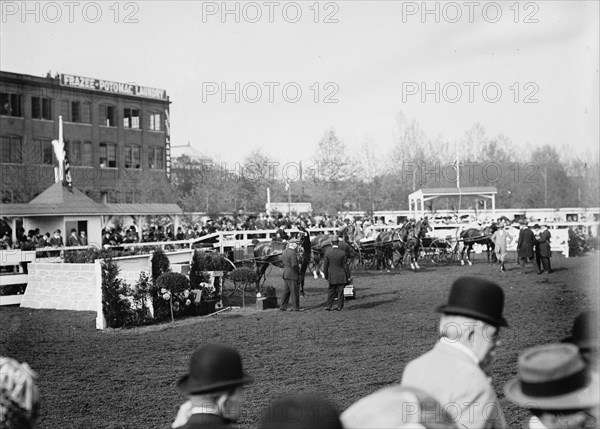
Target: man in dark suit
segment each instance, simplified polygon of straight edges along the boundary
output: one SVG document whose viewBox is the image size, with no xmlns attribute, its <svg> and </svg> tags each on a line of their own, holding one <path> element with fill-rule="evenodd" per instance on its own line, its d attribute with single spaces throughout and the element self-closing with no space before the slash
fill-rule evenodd
<svg viewBox="0 0 600 429">
<path fill-rule="evenodd" d="M 550 263 L 551 251 L 550 241 L 551 237 L 550 231 L 548 230 L 547 225 L 542 225 L 537 241 L 541 263 L 541 266 L 538 272 L 539 275 L 545 271 L 548 273 L 552 272 Z"/>
<path fill-rule="evenodd" d="M 300 266 L 300 277 L 299 281 L 300 287 L 300 295 L 305 296 L 304 288 L 306 271 L 308 267 L 310 261 L 311 255 L 311 245 L 310 236 L 308 232 L 302 225 L 298 225 L 299 233 L 300 245 L 303 249 L 301 261 Z"/>
<path fill-rule="evenodd" d="M 241 356 L 233 347 L 221 344 L 207 344 L 198 348 L 191 357 L 189 374 L 182 377 L 179 381 L 178 386 L 180 390 L 188 394 L 188 401 L 181 406 L 174 422 L 170 427 L 182 429 L 224 429 L 240 418 L 243 401 L 244 386 L 254 380 L 243 371 Z"/>
<path fill-rule="evenodd" d="M 283 273 L 284 285 L 284 290 L 280 310 L 285 311 L 286 309 L 289 311 L 304 311 L 299 306 L 299 291 L 300 265 L 296 251 L 298 244 L 298 240 L 293 239 L 288 242 L 286 249 L 282 255 L 282 260 L 284 267 Z M 292 308 L 288 309 L 287 308 L 291 295 Z"/>
<path fill-rule="evenodd" d="M 344 304 L 344 287 L 350 280 L 350 275 L 347 263 L 347 256 L 346 252 L 339 248 L 339 237 L 332 235 L 332 247 L 324 254 L 324 268 L 325 278 L 329 283 L 328 296 L 325 310 L 331 310 L 336 294 L 338 299 L 337 310 L 342 311 Z"/>
<path fill-rule="evenodd" d="M 521 273 L 524 274 L 525 272 L 525 265 L 528 259 L 534 259 L 534 241 L 535 239 L 533 231 L 530 229 L 525 221 L 522 221 L 517 244 L 517 252 L 521 269 Z"/>
</svg>

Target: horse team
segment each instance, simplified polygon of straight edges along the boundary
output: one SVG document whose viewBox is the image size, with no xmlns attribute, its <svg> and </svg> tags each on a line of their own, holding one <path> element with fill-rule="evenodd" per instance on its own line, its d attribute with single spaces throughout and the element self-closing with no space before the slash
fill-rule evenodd
<svg viewBox="0 0 600 429">
<path fill-rule="evenodd" d="M 400 267 L 405 263 L 409 263 L 412 270 L 420 270 L 418 260 L 423 248 L 423 243 L 428 231 L 432 230 L 427 218 L 416 221 L 409 221 L 396 228 L 381 231 L 373 239 L 364 239 L 354 225 L 348 225 L 338 232 L 343 242 L 347 244 L 350 265 L 388 271 Z M 491 238 L 493 232 L 498 228 L 493 224 L 482 229 L 476 228 L 470 228 L 458 231 L 455 239 L 445 242 L 448 247 L 447 251 L 458 256 L 461 265 L 465 265 L 465 253 L 467 264 L 471 264 L 471 253 L 475 244 L 484 245 L 487 250 L 488 262 L 493 262 L 494 256 L 494 244 Z M 264 242 L 255 242 L 254 253 L 258 278 L 257 291 L 269 265 L 282 267 L 281 254 L 285 248 L 285 243 L 275 240 Z M 331 234 L 322 234 L 310 237 L 311 249 L 311 254 L 309 258 L 301 254 L 303 250 L 302 246 L 298 246 L 299 257 L 305 260 L 315 279 L 319 276 L 324 277 L 322 270 L 323 257 L 331 243 Z"/>
</svg>

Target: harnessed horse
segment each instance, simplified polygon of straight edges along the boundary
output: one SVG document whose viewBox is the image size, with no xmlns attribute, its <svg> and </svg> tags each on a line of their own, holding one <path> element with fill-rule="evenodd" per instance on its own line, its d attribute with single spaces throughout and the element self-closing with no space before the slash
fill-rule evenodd
<svg viewBox="0 0 600 429">
<path fill-rule="evenodd" d="M 276 241 L 266 241 L 264 242 L 257 242 L 254 247 L 254 254 L 257 278 L 256 285 L 256 292 L 260 293 L 261 279 L 263 284 L 266 280 L 265 274 L 270 264 L 280 268 L 284 268 L 282 257 L 282 255 L 286 248 L 287 243 Z M 302 253 L 302 247 L 298 246 L 296 250 L 299 258 Z"/>
<path fill-rule="evenodd" d="M 494 251 L 495 246 L 491 238 L 493 234 L 498 228 L 495 222 L 491 224 L 492 225 L 482 229 L 474 228 L 469 228 L 463 231 L 459 230 L 458 251 L 460 258 L 461 265 L 465 265 L 464 258 L 465 249 L 466 251 L 468 265 L 473 265 L 469 254 L 472 252 L 474 244 L 486 245 L 487 259 L 488 263 L 495 262 L 496 258 Z"/>
<path fill-rule="evenodd" d="M 404 233 L 402 228 L 398 228 L 391 230 L 383 231 L 378 234 L 375 240 L 378 260 L 377 263 L 377 268 L 383 265 L 387 269 L 394 269 L 394 253 L 398 253 L 400 257 L 398 260 L 401 266 L 403 260 L 406 248 L 405 245 L 405 238 L 406 234 Z"/>
<path fill-rule="evenodd" d="M 422 238 L 426 237 L 427 231 L 431 229 L 427 219 L 423 219 L 416 222 L 412 221 L 404 225 L 406 233 L 405 241 L 406 245 L 406 257 L 408 258 L 411 265 L 411 269 L 419 271 L 420 267 L 417 261 L 422 244 Z"/>
</svg>

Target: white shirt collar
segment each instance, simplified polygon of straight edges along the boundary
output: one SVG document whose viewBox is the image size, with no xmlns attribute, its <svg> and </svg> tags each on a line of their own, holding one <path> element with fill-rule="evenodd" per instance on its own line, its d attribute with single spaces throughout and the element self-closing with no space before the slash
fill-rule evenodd
<svg viewBox="0 0 600 429">
<path fill-rule="evenodd" d="M 479 360 L 475 353 L 470 349 L 464 345 L 459 342 L 453 341 L 451 341 L 444 337 L 440 338 L 440 343 L 442 343 L 461 351 L 462 352 L 468 356 L 473 360 L 475 364 L 479 365 Z"/>
<path fill-rule="evenodd" d="M 548 429 L 539 419 L 537 416 L 531 416 L 529 422 L 529 429 Z"/>
</svg>

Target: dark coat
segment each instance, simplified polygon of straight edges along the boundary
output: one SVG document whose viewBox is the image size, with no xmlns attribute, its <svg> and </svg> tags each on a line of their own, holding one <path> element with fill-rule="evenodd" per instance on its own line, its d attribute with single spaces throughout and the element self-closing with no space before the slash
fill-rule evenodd
<svg viewBox="0 0 600 429">
<path fill-rule="evenodd" d="M 348 257 L 352 257 L 355 255 L 355 251 L 354 250 L 349 244 L 345 242 L 340 240 L 339 245 L 338 247 L 345 252 Z"/>
<path fill-rule="evenodd" d="M 219 416 L 210 414 L 193 414 L 185 425 L 179 427 L 176 429 L 225 429 L 230 427 L 229 422 Z"/>
<path fill-rule="evenodd" d="M 299 280 L 300 276 L 300 268 L 297 253 L 293 249 L 287 248 L 282 255 L 282 261 L 284 266 L 283 275 L 283 279 L 295 280 Z"/>
<path fill-rule="evenodd" d="M 517 248 L 518 258 L 533 258 L 534 254 L 533 250 L 535 238 L 533 231 L 530 228 L 526 227 L 520 230 L 518 239 Z"/>
<path fill-rule="evenodd" d="M 551 255 L 551 251 L 550 240 L 551 236 L 550 231 L 546 229 L 546 230 L 541 233 L 537 241 L 538 243 L 540 255 L 542 257 L 550 257 Z"/>
<path fill-rule="evenodd" d="M 81 244 L 79 240 L 78 236 L 74 235 L 70 234 L 67 240 L 67 245 L 70 246 L 80 246 Z"/>
<path fill-rule="evenodd" d="M 349 280 L 350 276 L 347 265 L 347 253 L 338 247 L 332 247 L 324 254 L 324 271 L 325 277 L 329 282 L 330 285 L 334 285 L 347 284 Z"/>
</svg>

